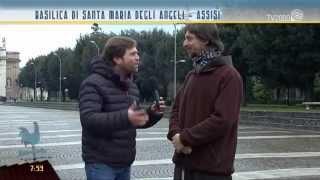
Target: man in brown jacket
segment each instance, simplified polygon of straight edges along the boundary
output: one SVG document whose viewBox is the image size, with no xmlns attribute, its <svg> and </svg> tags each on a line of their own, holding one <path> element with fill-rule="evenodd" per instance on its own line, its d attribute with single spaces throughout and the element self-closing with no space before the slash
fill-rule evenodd
<svg viewBox="0 0 320 180">
<path fill-rule="evenodd" d="M 183 45 L 193 62 L 194 68 L 187 75 L 184 83 L 177 95 L 172 110 L 167 138 L 173 143 L 175 150 L 173 161 L 175 163 L 174 180 L 231 180 L 234 169 L 233 165 L 236 151 L 238 123 L 242 96 L 242 80 L 238 72 L 232 65 L 231 57 L 222 55 L 224 47 L 219 37 L 217 26 L 214 24 L 190 24 L 185 26 L 185 38 Z"/>
</svg>

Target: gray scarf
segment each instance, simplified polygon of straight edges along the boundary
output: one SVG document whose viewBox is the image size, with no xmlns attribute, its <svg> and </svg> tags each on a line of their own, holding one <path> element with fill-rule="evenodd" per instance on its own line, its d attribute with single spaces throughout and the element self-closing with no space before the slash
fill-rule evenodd
<svg viewBox="0 0 320 180">
<path fill-rule="evenodd" d="M 209 48 L 205 50 L 202 50 L 200 54 L 201 55 L 192 58 L 193 62 L 193 66 L 196 73 L 200 73 L 213 63 L 212 62 L 216 60 L 216 58 L 221 56 L 221 51 L 219 51 L 213 48 Z"/>
</svg>

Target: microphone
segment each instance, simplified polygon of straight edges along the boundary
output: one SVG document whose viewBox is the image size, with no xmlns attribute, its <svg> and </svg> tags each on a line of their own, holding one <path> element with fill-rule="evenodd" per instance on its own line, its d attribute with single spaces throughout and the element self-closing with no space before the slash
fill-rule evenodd
<svg viewBox="0 0 320 180">
<path fill-rule="evenodd" d="M 155 101 L 155 105 L 158 111 L 160 108 L 160 98 L 158 90 L 156 90 L 154 91 Z"/>
</svg>

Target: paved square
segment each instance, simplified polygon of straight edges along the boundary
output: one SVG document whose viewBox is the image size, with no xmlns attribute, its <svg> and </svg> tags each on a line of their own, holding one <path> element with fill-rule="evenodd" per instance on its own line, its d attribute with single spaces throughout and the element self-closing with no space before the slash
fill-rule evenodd
<svg viewBox="0 0 320 180">
<path fill-rule="evenodd" d="M 21 142 L 21 137 L 18 136 L 19 132 L 19 127 L 26 127 L 29 131 L 33 131 L 33 121 L 37 121 L 39 125 L 41 134 L 40 143 L 36 146 L 37 156 L 40 160 L 48 159 L 54 167 L 59 176 L 63 180 L 78 180 L 85 179 L 84 166 L 81 156 L 81 127 L 79 117 L 79 113 L 75 111 L 68 111 L 36 108 L 18 107 L 0 105 L 0 166 L 26 162 L 32 160 L 32 154 L 30 144 L 26 149 Z M 316 180 L 320 179 L 320 132 L 303 130 L 297 130 L 256 126 L 241 125 L 239 129 L 239 134 L 235 167 L 236 171 L 233 180 L 258 179 L 296 180 L 300 179 L 307 180 Z M 166 134 L 168 129 L 168 119 L 164 119 L 152 128 L 142 130 L 138 130 L 137 143 L 137 156 L 132 169 L 132 179 L 139 180 L 172 180 L 173 166 L 171 159 L 173 152 L 173 148 L 166 138 Z"/>
</svg>

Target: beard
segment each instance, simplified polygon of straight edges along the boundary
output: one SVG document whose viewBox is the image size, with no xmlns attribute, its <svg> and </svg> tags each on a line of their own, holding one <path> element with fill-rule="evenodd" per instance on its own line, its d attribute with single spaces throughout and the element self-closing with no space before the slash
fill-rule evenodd
<svg viewBox="0 0 320 180">
<path fill-rule="evenodd" d="M 190 50 L 186 50 L 187 53 L 190 58 L 194 58 L 199 56 L 201 54 L 198 52 L 192 51 L 191 48 Z"/>
<path fill-rule="evenodd" d="M 188 56 L 191 58 L 194 58 L 199 56 L 199 53 L 193 52 L 188 52 Z"/>
</svg>

